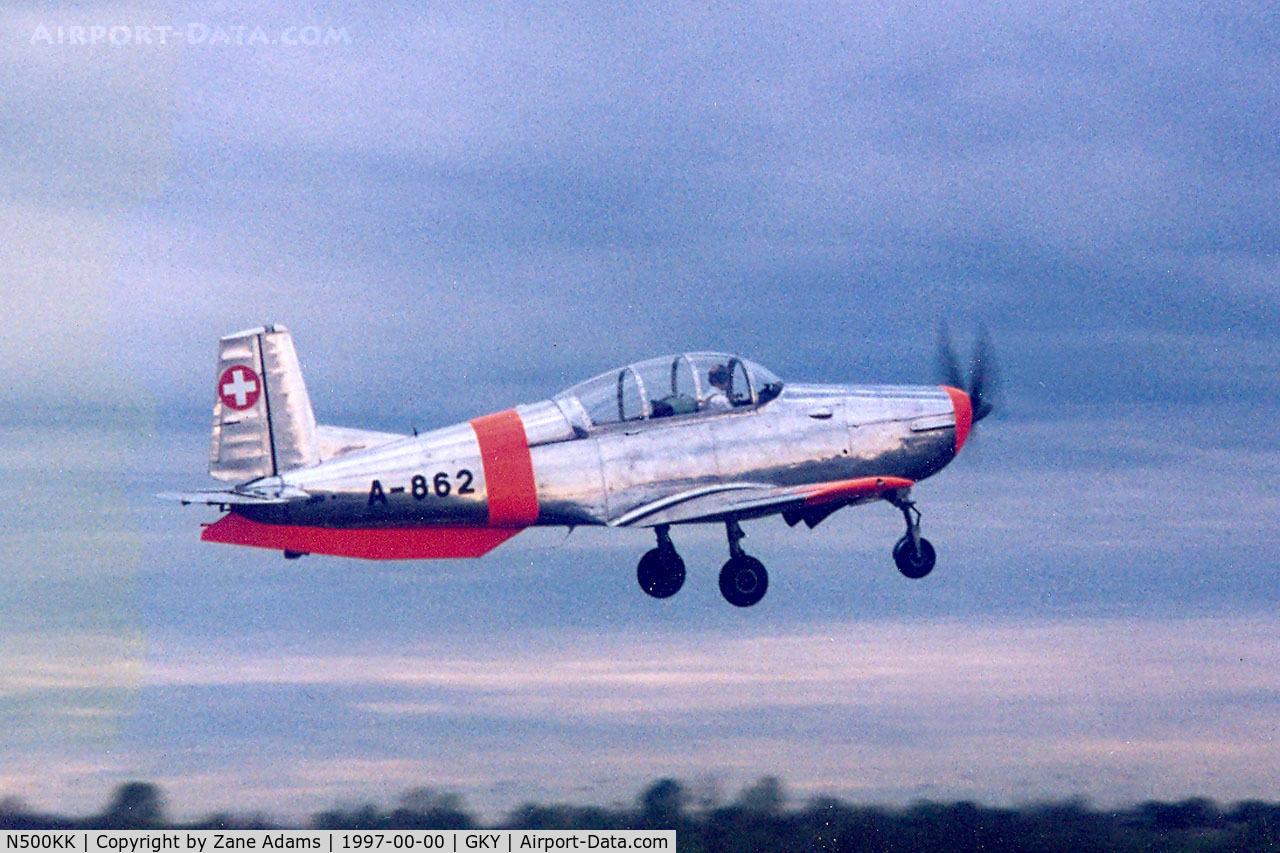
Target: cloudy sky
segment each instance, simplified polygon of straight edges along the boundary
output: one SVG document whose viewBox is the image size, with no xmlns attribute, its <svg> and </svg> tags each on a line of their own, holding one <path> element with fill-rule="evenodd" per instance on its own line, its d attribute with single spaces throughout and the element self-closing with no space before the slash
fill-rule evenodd
<svg viewBox="0 0 1280 853">
<path fill-rule="evenodd" d="M 0 788 L 38 807 L 89 811 L 125 778 L 161 782 L 178 813 L 257 808 L 291 816 L 426 785 L 453 789 L 491 815 L 524 800 L 622 801 L 662 774 L 734 790 L 764 773 L 782 776 L 797 799 L 820 792 L 877 802 L 959 796 L 1004 803 L 1078 794 L 1108 804 L 1153 797 L 1280 798 L 1279 435 L 1272 426 L 1280 384 L 1280 15 L 1273 4 L 852 3 L 642 4 L 310 4 L 287 10 L 250 2 L 13 4 L 0 9 L 0 355 L 9 376 L 0 387 L 0 573 Z M 811 534 L 768 519 L 747 526 L 750 546 L 772 569 L 771 594 L 748 613 L 724 605 L 715 588 L 723 531 L 678 531 L 691 578 L 680 596 L 658 603 L 638 592 L 632 570 L 650 540 L 640 531 L 530 531 L 480 561 L 375 565 L 199 545 L 198 525 L 213 515 L 154 502 L 153 492 L 203 485 L 215 337 L 271 320 L 293 329 L 320 421 L 408 431 L 538 399 L 614 364 L 672 350 L 732 349 L 798 381 L 932 381 L 933 330 L 945 318 L 964 343 L 985 322 L 1002 354 L 1005 403 L 955 465 L 917 490 L 940 565 L 918 585 L 897 576 L 888 553 L 901 521 L 885 506 L 842 512 Z M 72 27 L 127 27 L 116 43 L 73 44 Z M 311 25 L 330 43 L 282 45 Z"/>
</svg>

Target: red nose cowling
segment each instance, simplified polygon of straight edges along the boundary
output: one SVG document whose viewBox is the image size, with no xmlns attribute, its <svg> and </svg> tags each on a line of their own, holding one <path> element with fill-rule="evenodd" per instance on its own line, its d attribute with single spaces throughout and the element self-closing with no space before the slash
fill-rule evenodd
<svg viewBox="0 0 1280 853">
<path fill-rule="evenodd" d="M 972 405 L 969 395 L 963 391 L 951 386 L 942 386 L 952 401 L 955 417 L 955 454 L 960 451 L 966 440 L 972 425 Z"/>
</svg>

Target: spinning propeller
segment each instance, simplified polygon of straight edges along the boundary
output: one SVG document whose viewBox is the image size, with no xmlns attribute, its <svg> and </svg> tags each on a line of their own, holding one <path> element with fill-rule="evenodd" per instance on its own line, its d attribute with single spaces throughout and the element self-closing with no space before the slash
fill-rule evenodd
<svg viewBox="0 0 1280 853">
<path fill-rule="evenodd" d="M 964 379 L 949 332 L 944 324 L 939 327 L 938 350 L 938 366 L 945 384 L 966 392 L 972 402 L 972 423 L 977 423 L 993 411 L 999 396 L 999 378 L 997 361 L 985 326 L 980 327 L 970 364 L 968 382 Z"/>
</svg>

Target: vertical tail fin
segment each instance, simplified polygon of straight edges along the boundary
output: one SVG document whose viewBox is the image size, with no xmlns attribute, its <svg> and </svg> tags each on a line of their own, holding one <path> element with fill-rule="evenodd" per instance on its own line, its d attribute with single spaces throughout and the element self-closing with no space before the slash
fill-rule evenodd
<svg viewBox="0 0 1280 853">
<path fill-rule="evenodd" d="M 283 325 L 269 325 L 232 334 L 220 339 L 210 453 L 209 473 L 219 480 L 241 482 L 272 475 L 319 462 L 315 419 L 290 333 Z"/>
</svg>

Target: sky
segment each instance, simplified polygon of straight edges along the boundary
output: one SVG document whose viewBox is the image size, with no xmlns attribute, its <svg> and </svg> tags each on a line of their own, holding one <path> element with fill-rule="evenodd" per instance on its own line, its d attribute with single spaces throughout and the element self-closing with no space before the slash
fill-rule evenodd
<svg viewBox="0 0 1280 853">
<path fill-rule="evenodd" d="M 1280 799 L 1277 548 L 1280 362 L 1280 13 L 1273 4 L 871 3 L 430 4 L 8 3 L 0 13 L 0 356 L 10 380 L 0 385 L 0 573 L 0 790 L 39 808 L 91 812 L 121 780 L 156 780 L 179 815 L 225 809 L 302 816 L 346 801 L 391 804 L 410 787 L 449 788 L 490 816 L 527 801 L 624 802 L 661 775 L 732 794 L 763 774 L 782 776 L 796 803 L 817 793 L 892 804 L 929 796 L 1011 803 L 1079 795 L 1103 804 L 1188 796 Z M 902 522 L 886 505 L 843 511 L 811 533 L 768 519 L 747 524 L 748 546 L 772 571 L 769 597 L 748 612 L 726 606 L 713 583 L 726 546 L 715 527 L 677 530 L 690 578 L 680 596 L 655 602 L 636 589 L 633 564 L 651 543 L 644 531 L 530 530 L 479 561 L 370 564 L 199 544 L 199 525 L 215 515 L 154 501 L 155 492 L 204 486 L 216 337 L 264 321 L 291 327 L 320 422 L 409 432 L 536 400 L 617 364 L 681 349 L 737 351 L 792 381 L 935 382 L 935 330 L 946 321 L 964 350 L 984 323 L 1001 357 L 1002 403 L 953 466 L 916 489 L 939 568 L 920 584 L 899 577 L 888 554 Z M 74 43 L 71 27 L 128 28 L 96 44 Z M 289 44 L 315 26 L 322 43 Z"/>
</svg>

